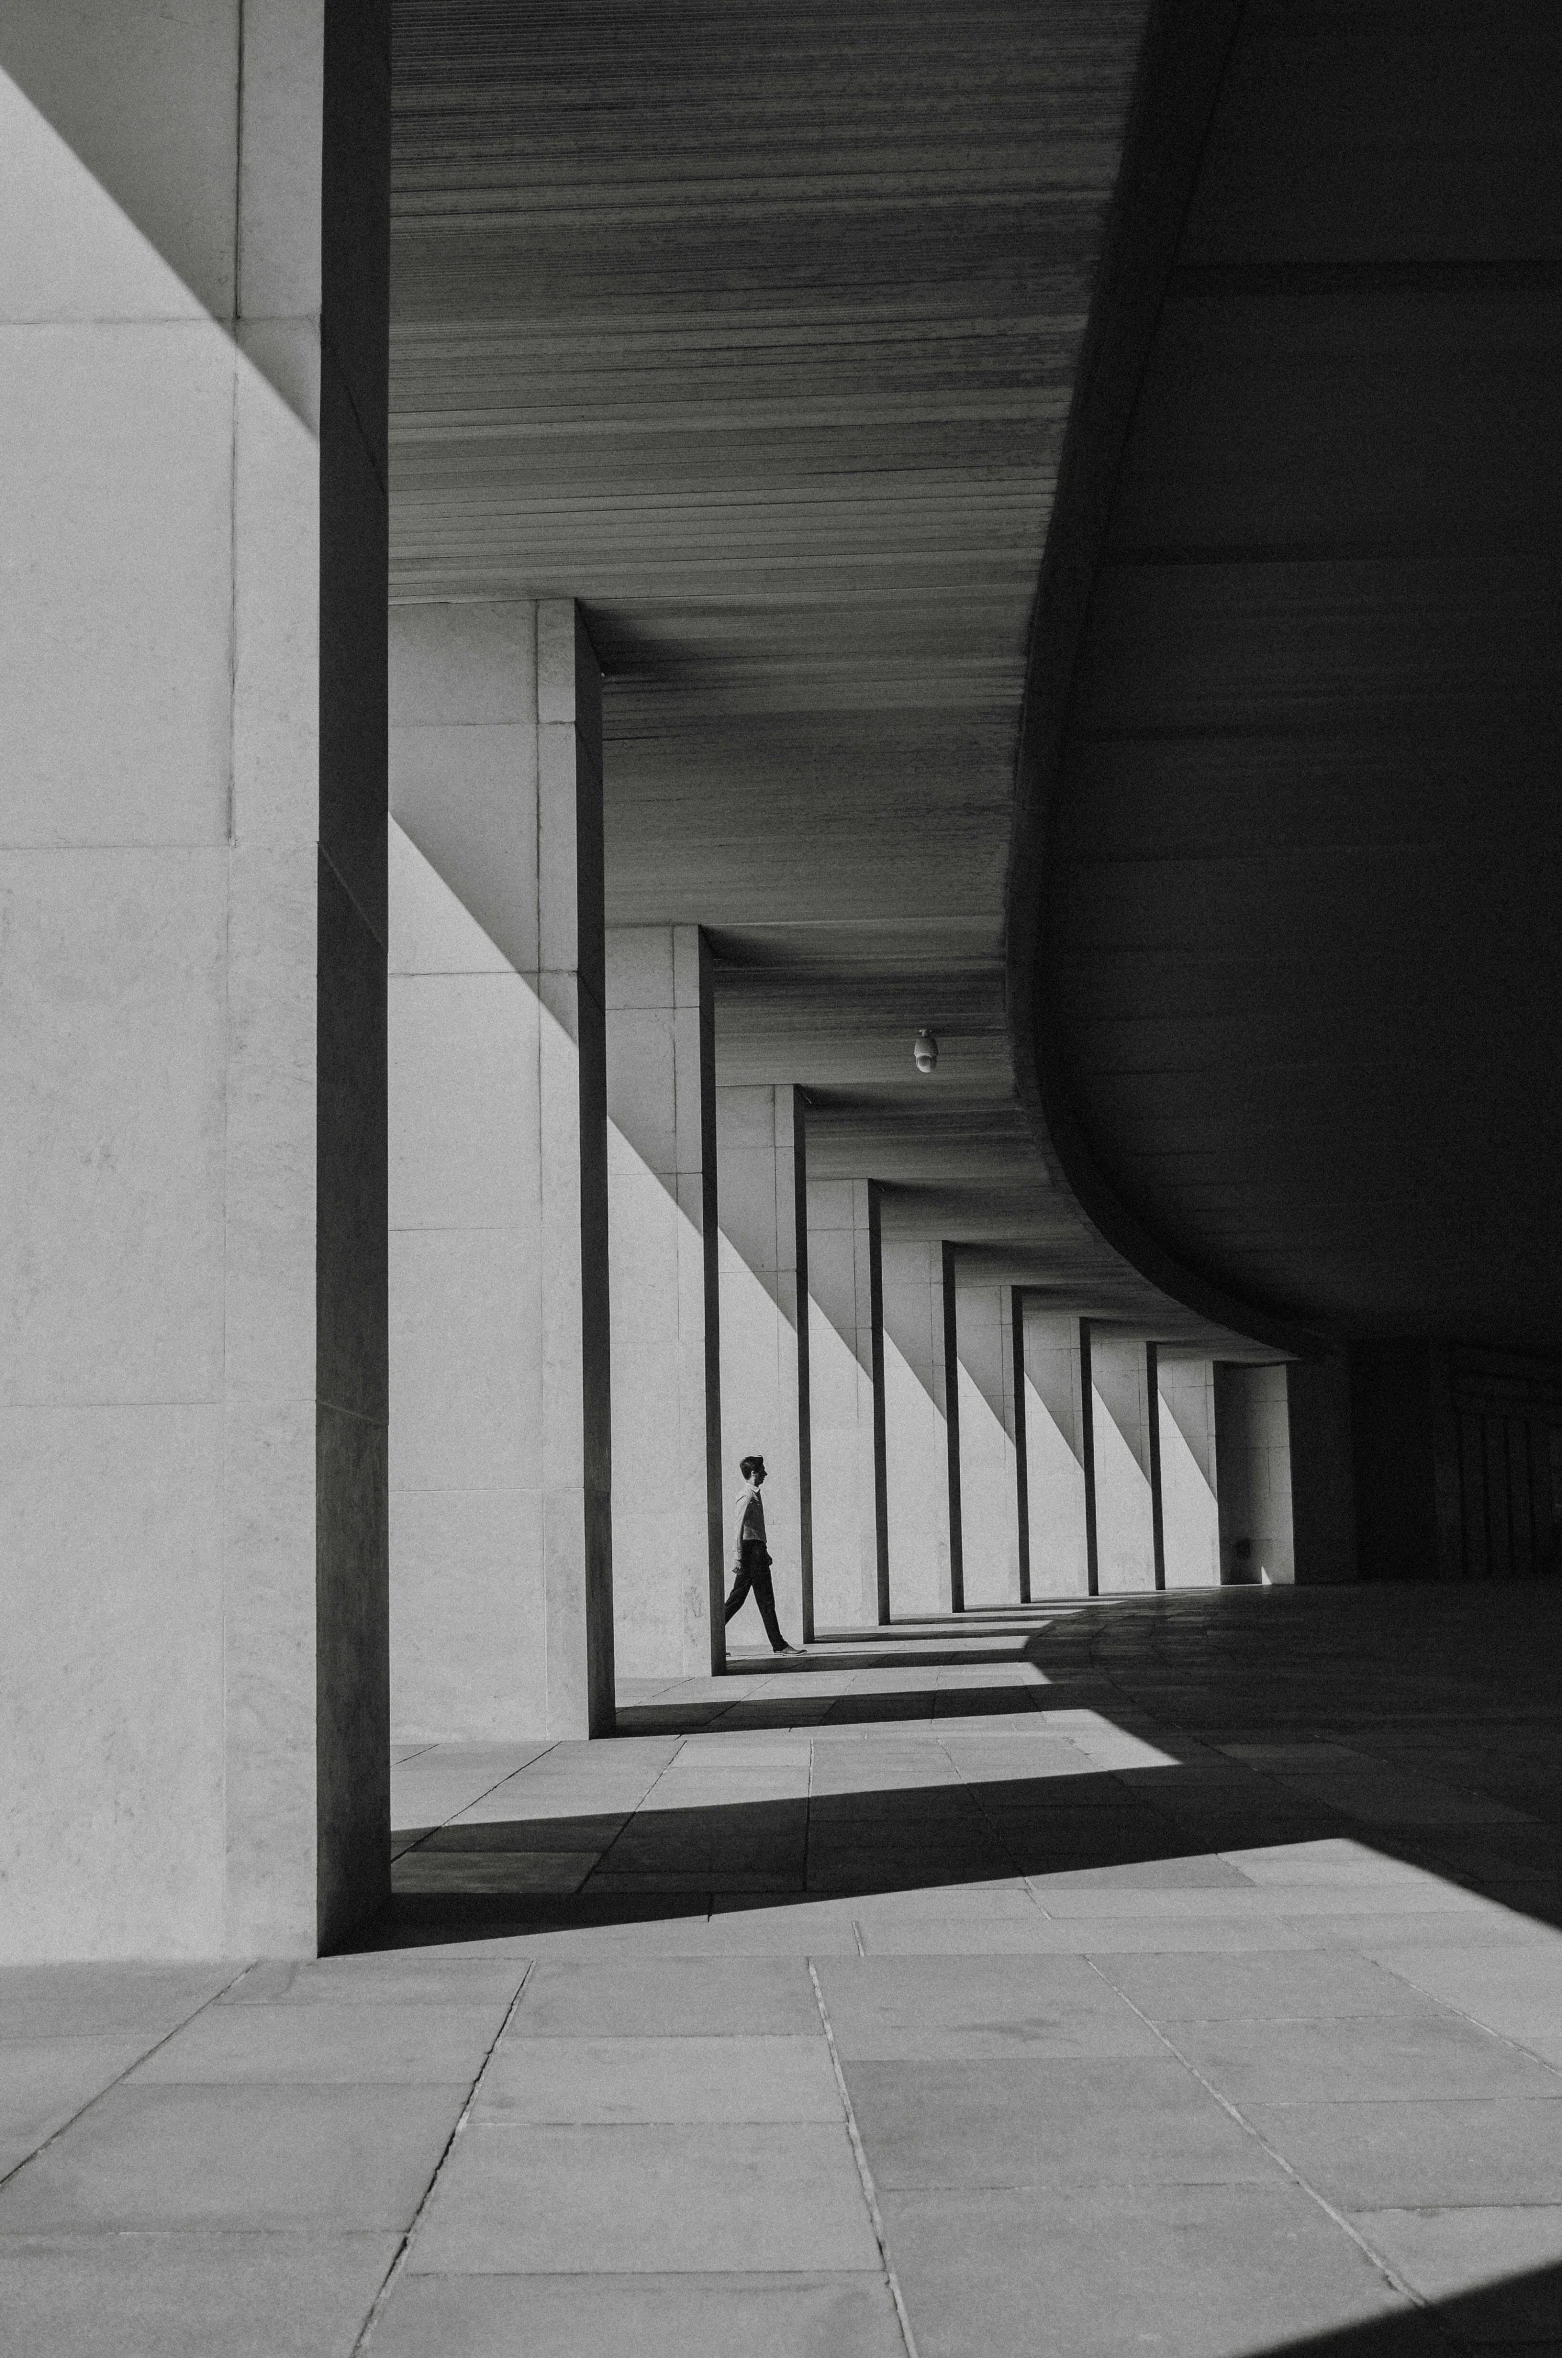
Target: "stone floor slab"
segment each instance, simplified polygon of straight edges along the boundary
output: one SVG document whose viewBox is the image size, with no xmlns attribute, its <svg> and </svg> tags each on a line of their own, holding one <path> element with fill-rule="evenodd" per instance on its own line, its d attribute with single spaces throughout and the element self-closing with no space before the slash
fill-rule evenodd
<svg viewBox="0 0 1562 2358">
<path fill-rule="evenodd" d="M 844 2114 L 827 2044 L 822 2037 L 770 2036 L 576 2039 L 564 2036 L 504 2039 L 483 2078 L 473 2117 L 542 2125 L 671 2122 L 839 2122 Z"/>
<path fill-rule="evenodd" d="M 327 2004 L 295 2005 L 236 2004 L 209 2008 L 163 2043 L 130 2074 L 129 2085 L 253 2083 L 322 2086 L 359 2083 L 450 2084 L 474 2080 L 501 2027 L 509 2000 L 475 2006 Z"/>
<path fill-rule="evenodd" d="M 946 1957 L 919 1955 L 822 1962 L 818 1970 L 833 2034 L 842 2058 L 855 2061 L 994 2059 L 1011 2056 L 1084 2057 L 1164 2056 L 1164 2044 L 1084 1959 L 1066 1956 L 966 1955 Z"/>
<path fill-rule="evenodd" d="M 888 2193 L 882 2197 L 891 2257 L 905 2294 L 922 2358 L 1122 2358 L 1147 2350 L 1162 2358 L 1240 2358 L 1307 2345 L 1312 2337 L 1371 2321 L 1399 2323 L 1391 2358 L 1447 2358 L 1447 2342 L 1395 2296 L 1361 2253 L 1306 2199 L 1288 2189 L 1133 2187 L 1081 2194 L 1013 2192 Z"/>
<path fill-rule="evenodd" d="M 399 2245 L 395 2234 L 182 2233 L 0 2237 L 0 2358 L 352 2358 L 359 2332 Z"/>
<path fill-rule="evenodd" d="M 878 2271 L 879 2256 L 845 2126 L 723 2124 L 531 2128 L 472 2122 L 457 2141 L 408 2257 L 414 2273 L 737 2271 Z"/>
<path fill-rule="evenodd" d="M 844 2063 L 846 2082 L 873 2174 L 880 2188 L 1023 2188 L 1063 2190 L 1096 2183 L 1137 2186 L 1272 2183 L 1276 2164 L 1176 2060 L 1146 2057 L 1130 2060 L 1063 2062 L 1016 2058 L 1004 2062 Z"/>
<path fill-rule="evenodd" d="M 1452 2098 L 1398 2103 L 1356 2102 L 1253 2106 L 1246 2112 L 1255 2127 L 1327 2198 L 1347 2210 L 1394 2208 L 1551 2204 L 1562 2181 L 1562 2109 L 1553 2103 Z"/>
<path fill-rule="evenodd" d="M 1471 2097 L 1525 2099 L 1538 2102 L 1562 2098 L 1562 2076 L 1458 2017 L 1427 2015 L 1304 2021 L 1177 2024 L 1167 2030 L 1177 2051 L 1237 2107 L 1310 2101 L 1388 2101 Z"/>
<path fill-rule="evenodd" d="M 404 2230 L 421 2200 L 468 2095 L 465 2082 L 457 2086 L 243 2087 L 115 2087 L 0 2189 L 0 2237 L 95 2229 Z"/>
<path fill-rule="evenodd" d="M 539 2358 L 904 2358 L 904 2346 L 887 2284 L 865 2273 L 803 2274 L 641 2274 L 629 2277 L 462 2276 L 404 2275 L 374 2332 L 373 2358 Z"/>
<path fill-rule="evenodd" d="M 644 2037 L 799 2034 L 822 2035 L 817 2003 L 805 1964 L 788 1958 L 763 1957 L 754 1960 L 677 1963 L 649 1958 L 632 1965 L 544 1961 L 531 1974 L 511 2024 L 511 2036 Z"/>
</svg>

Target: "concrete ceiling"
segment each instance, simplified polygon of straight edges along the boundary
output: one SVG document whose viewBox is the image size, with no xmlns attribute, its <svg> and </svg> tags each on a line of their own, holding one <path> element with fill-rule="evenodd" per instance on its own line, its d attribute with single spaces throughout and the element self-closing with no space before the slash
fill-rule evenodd
<svg viewBox="0 0 1562 2358">
<path fill-rule="evenodd" d="M 1037 987 L 1056 1112 L 1065 1097 L 1088 1150 L 1080 1161 L 1183 1265 L 1266 1310 L 1340 1336 L 1425 1333 L 1554 1351 L 1562 1325 L 1556 1177 L 1562 1165 L 1562 811 L 1556 765 L 1562 725 L 1562 440 L 1556 431 L 1562 367 L 1562 20 L 1552 0 L 1371 0 L 1249 0 L 1235 37 L 1141 374 L 1104 525 L 1051 800 Z"/>
<path fill-rule="evenodd" d="M 1144 24 L 1146 0 L 870 0 L 849 9 L 781 0 L 515 5 L 493 0 L 396 0 L 391 414 L 393 597 L 571 595 L 581 600 L 606 671 L 608 922 L 694 921 L 710 929 L 719 963 L 718 1052 L 723 1077 L 795 1081 L 811 1091 L 814 1168 L 882 1180 L 887 1227 L 971 1245 L 972 1265 L 1049 1287 L 1062 1305 L 1186 1337 L 1215 1331 L 1152 1287 L 1085 1220 L 1016 1089 L 1003 918 L 1029 630 L 1057 471 Z M 936 1076 L 917 1075 L 910 1046 L 923 1024 L 942 1042 Z"/>
</svg>

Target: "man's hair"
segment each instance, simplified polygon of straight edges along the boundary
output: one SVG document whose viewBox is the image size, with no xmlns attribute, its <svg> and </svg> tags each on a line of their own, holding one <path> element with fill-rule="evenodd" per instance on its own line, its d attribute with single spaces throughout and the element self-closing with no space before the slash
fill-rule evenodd
<svg viewBox="0 0 1562 2358">
<path fill-rule="evenodd" d="M 751 1478 L 756 1469 L 764 1464 L 762 1456 L 755 1454 L 743 1457 L 740 1462 L 740 1473 L 746 1478 Z"/>
</svg>

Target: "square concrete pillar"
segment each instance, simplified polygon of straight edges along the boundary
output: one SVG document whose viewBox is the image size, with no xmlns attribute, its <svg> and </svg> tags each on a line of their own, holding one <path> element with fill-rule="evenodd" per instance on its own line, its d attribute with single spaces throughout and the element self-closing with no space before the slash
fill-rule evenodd
<svg viewBox="0 0 1562 2358">
<path fill-rule="evenodd" d="M 1220 1583 L 1220 1566 L 1214 1375 L 1213 1363 L 1206 1359 L 1167 1359 L 1164 1350 L 1157 1357 L 1157 1377 L 1165 1578 L 1167 1588 L 1210 1587 Z"/>
<path fill-rule="evenodd" d="M 1001 1284 L 961 1281 L 958 1288 L 959 1450 L 964 1604 L 969 1606 L 1015 1603 L 1022 1597 L 1012 1288 Z"/>
<path fill-rule="evenodd" d="M 575 609 L 568 601 L 400 606 L 392 612 L 391 1379 L 392 1714 L 399 1741 L 585 1735 L 609 1730 L 613 1714 L 610 1381 L 599 669 Z"/>
<path fill-rule="evenodd" d="M 1092 1452 L 1098 1584 L 1101 1593 L 1152 1591 L 1158 1586 L 1158 1432 L 1152 1425 L 1153 1377 L 1144 1342 L 1091 1323 Z"/>
<path fill-rule="evenodd" d="M 802 1092 L 789 1085 L 717 1085 L 716 1100 L 720 1242 L 719 1258 L 725 1566 L 736 1561 L 738 1533 L 734 1502 L 741 1491 L 740 1459 L 754 1453 L 766 1459 L 765 1509 L 778 1613 L 784 1633 L 814 1634 L 809 1324 L 806 1312 L 809 1267 L 806 1204 L 806 1135 Z M 765 1644 L 757 1609 L 750 1601 L 731 1627 L 739 1645 Z"/>
<path fill-rule="evenodd" d="M 607 1063 L 613 1386 L 613 1551 L 615 1662 L 622 1676 L 708 1675 L 722 1666 L 723 1541 L 713 984 L 709 948 L 697 926 L 610 929 L 606 955 Z"/>
<path fill-rule="evenodd" d="M 891 1603 L 896 1618 L 942 1615 L 952 1611 L 948 1429 L 944 1320 L 944 1255 L 941 1243 L 891 1237 L 882 1238 L 887 1503 Z"/>
<path fill-rule="evenodd" d="M 0 1953 L 6 1960 L 312 1952 L 379 1905 L 388 1891 L 385 1512 L 384 939 L 388 28 L 383 8 L 298 0 L 286 10 L 93 0 L 6 12 L 0 146 L 29 207 L 0 254 L 1 491 L 14 598 L 0 645 L 5 734 L 0 910 L 5 1152 L 0 1174 L 0 1559 L 5 1567 Z"/>
<path fill-rule="evenodd" d="M 878 1187 L 871 1180 L 831 1180 L 808 1183 L 809 1291 L 812 1310 L 810 1355 L 811 1377 L 815 1612 L 821 1628 L 886 1625 L 889 1618 L 888 1512 L 884 1402 L 881 1241 Z"/>
<path fill-rule="evenodd" d="M 1079 1321 L 1045 1309 L 1033 1296 L 1023 1297 L 1020 1311 L 1024 1374 L 1026 1482 L 1032 1596 L 1085 1594 L 1089 1587 L 1086 1536 L 1086 1477 Z"/>
<path fill-rule="evenodd" d="M 1289 1421 L 1285 1364 L 1254 1366 L 1217 1362 L 1214 1369 L 1221 1579 L 1228 1584 L 1291 1585 L 1295 1577 L 1291 1500 Z"/>
</svg>

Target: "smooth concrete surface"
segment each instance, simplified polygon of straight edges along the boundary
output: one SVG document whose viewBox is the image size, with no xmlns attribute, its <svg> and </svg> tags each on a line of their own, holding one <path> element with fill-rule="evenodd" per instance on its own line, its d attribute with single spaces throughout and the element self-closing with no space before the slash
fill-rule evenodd
<svg viewBox="0 0 1562 2358">
<path fill-rule="evenodd" d="M 725 1658 L 722 1632 L 723 1522 L 713 984 L 708 944 L 695 926 L 613 928 L 606 936 L 606 1045 L 609 1130 L 609 1275 L 612 1327 L 613 1602 L 615 1658 L 625 1676 L 674 1676 L 720 1669 Z"/>
<path fill-rule="evenodd" d="M 807 1194 L 814 1618 L 818 1630 L 855 1627 L 889 1619 L 889 1563 L 880 1216 L 877 1184 L 867 1180 L 808 1178 Z"/>
<path fill-rule="evenodd" d="M 1217 1362 L 1214 1373 L 1218 1443 L 1219 1535 L 1222 1580 L 1238 1584 L 1286 1585 L 1295 1581 L 1288 1402 L 1288 1368 L 1283 1364 L 1249 1367 Z"/>
<path fill-rule="evenodd" d="M 1246 2358 L 1292 2350 L 1374 2358 L 1552 2350 L 1562 2274 L 1562 1891 L 1554 1591 L 1226 1590 L 1035 1606 L 845 1635 L 777 1673 L 623 1683 L 612 1741 L 398 1747 L 396 1911 L 368 1944 L 320 1961 L 13 1969 L 0 1975 L 0 2347 L 17 2358 L 333 2358 L 528 2357 L 777 2358 L 1069 2358 L 1162 2349 L 1175 2358 Z"/>
<path fill-rule="evenodd" d="M 916 1619 L 952 1610 L 947 1395 L 944 1337 L 943 1255 L 941 1243 L 891 1236 L 882 1239 L 883 1322 L 888 1550 L 892 1615 Z"/>
<path fill-rule="evenodd" d="M 390 1089 L 392 1714 L 396 1740 L 581 1735 L 610 1721 L 612 1665 L 606 1105 L 600 833 L 600 681 L 573 609 L 564 602 L 397 607 L 391 633 L 392 800 Z"/>
<path fill-rule="evenodd" d="M 1026 1402 L 1027 1494 L 1032 1597 L 1085 1594 L 1087 1587 L 1086 1510 L 1086 1468 L 1083 1429 L 1079 1321 L 1024 1301 L 1022 1311 Z"/>
<path fill-rule="evenodd" d="M 0 1549 L 6 1564 L 3 1883 L 26 1900 L 0 1911 L 0 1957 L 175 1956 L 255 1943 L 307 1953 L 381 1900 L 385 1777 L 384 821 L 385 389 L 389 30 L 373 5 L 250 11 L 241 72 L 241 8 L 86 4 L 11 12 L 0 34 L 0 128 L 11 230 L 0 266 L 0 348 L 8 396 L 0 457 L 11 596 L 0 661 L 7 744 L 0 816 L 4 1149 L 0 1194 Z"/>
<path fill-rule="evenodd" d="M 969 1606 L 1017 1603 L 1021 1596 L 1017 1421 L 1012 1323 L 1012 1290 L 1007 1285 L 957 1283 L 960 1478 L 964 1603 Z"/>
<path fill-rule="evenodd" d="M 741 1459 L 754 1453 L 766 1458 L 765 1512 L 778 1614 L 783 1630 L 795 1638 L 813 1631 L 810 1328 L 807 1310 L 806 1130 L 801 1092 L 787 1084 L 723 1085 L 717 1070 L 716 1109 L 719 1220 L 720 1375 L 724 1448 L 724 1561 L 729 1572 L 737 1561 Z M 749 1600 L 731 1624 L 731 1636 L 740 1649 L 766 1645 L 757 1606 Z"/>
<path fill-rule="evenodd" d="M 1220 1582 L 1217 1438 L 1213 1363 L 1206 1359 L 1169 1359 L 1164 1352 L 1157 1354 L 1156 1379 L 1165 1584 L 1169 1588 L 1215 1586 Z"/>
<path fill-rule="evenodd" d="M 1142 1591 L 1155 1588 L 1155 1502 L 1152 1478 L 1150 1381 L 1144 1342 L 1091 1323 L 1093 1468 L 1099 1586 L 1102 1594 Z"/>
</svg>

